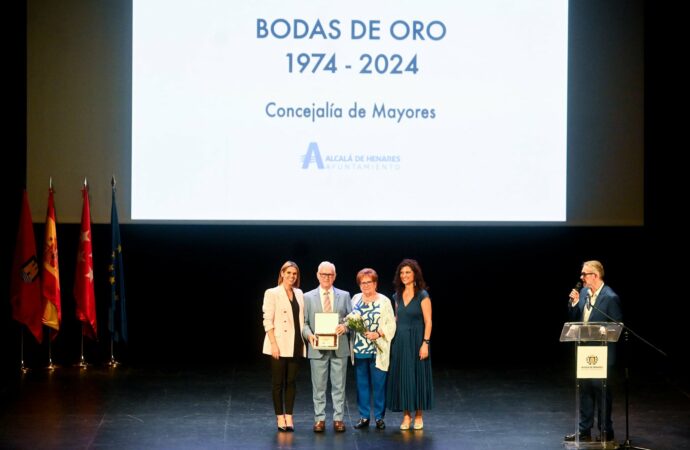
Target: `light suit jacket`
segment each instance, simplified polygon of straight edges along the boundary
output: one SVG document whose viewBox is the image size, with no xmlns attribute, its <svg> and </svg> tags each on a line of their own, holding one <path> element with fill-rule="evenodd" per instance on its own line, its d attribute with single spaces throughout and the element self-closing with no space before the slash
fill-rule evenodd
<svg viewBox="0 0 690 450">
<path fill-rule="evenodd" d="M 307 356 L 311 359 L 317 359 L 322 357 L 322 351 L 313 348 L 307 339 L 314 334 L 315 322 L 315 314 L 323 312 L 320 296 L 321 287 L 318 287 L 304 294 L 305 314 L 305 323 L 302 334 L 308 346 Z M 333 287 L 334 297 L 333 308 L 333 312 L 339 314 L 339 323 L 343 323 L 344 319 L 352 310 L 350 293 Z M 349 356 L 350 352 L 349 345 L 348 332 L 338 337 L 338 348 L 335 352 L 336 357 L 343 358 Z"/>
<path fill-rule="evenodd" d="M 274 333 L 280 352 L 280 357 L 293 357 L 294 350 L 295 328 L 291 304 L 283 286 L 276 286 L 265 291 L 262 310 L 263 310 L 263 325 L 266 332 L 273 329 Z M 295 299 L 298 303 L 299 307 L 299 319 L 298 330 L 300 330 L 300 339 L 302 330 L 304 326 L 304 302 L 302 290 L 294 287 Z M 271 344 L 267 333 L 264 340 L 263 351 L 264 354 L 271 355 Z M 303 350 L 302 357 L 307 353 Z"/>
</svg>

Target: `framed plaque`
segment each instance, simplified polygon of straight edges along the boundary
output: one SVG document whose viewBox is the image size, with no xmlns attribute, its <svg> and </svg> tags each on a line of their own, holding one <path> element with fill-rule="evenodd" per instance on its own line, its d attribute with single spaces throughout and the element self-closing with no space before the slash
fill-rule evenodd
<svg viewBox="0 0 690 450">
<path fill-rule="evenodd" d="M 338 337 L 336 333 L 336 329 L 338 325 L 339 317 L 339 313 L 315 313 L 315 328 L 314 333 L 316 338 L 315 349 L 324 350 L 336 350 L 338 347 Z"/>
</svg>

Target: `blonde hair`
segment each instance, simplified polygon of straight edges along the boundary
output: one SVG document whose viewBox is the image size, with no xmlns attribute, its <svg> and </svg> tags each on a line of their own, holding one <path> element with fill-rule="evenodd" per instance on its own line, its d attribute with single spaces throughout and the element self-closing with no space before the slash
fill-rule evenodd
<svg viewBox="0 0 690 450">
<path fill-rule="evenodd" d="M 604 269 L 602 263 L 596 260 L 591 260 L 583 263 L 584 266 L 588 266 L 590 267 L 598 273 L 599 277 L 599 278 L 603 279 L 604 277 Z"/>
</svg>

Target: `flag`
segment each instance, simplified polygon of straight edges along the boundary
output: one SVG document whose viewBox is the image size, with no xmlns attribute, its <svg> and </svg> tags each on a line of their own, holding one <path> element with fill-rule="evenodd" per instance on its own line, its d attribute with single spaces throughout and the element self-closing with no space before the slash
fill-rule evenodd
<svg viewBox="0 0 690 450">
<path fill-rule="evenodd" d="M 118 342 L 121 338 L 123 342 L 127 343 L 127 329 L 125 291 L 122 254 L 122 248 L 120 236 L 119 223 L 115 195 L 115 188 L 113 184 L 112 193 L 111 220 L 111 233 L 112 237 L 111 254 L 111 260 L 109 268 L 109 279 L 111 287 L 111 302 L 109 310 L 109 317 L 108 328 L 114 340 Z"/>
<path fill-rule="evenodd" d="M 43 307 L 41 297 L 41 288 L 39 274 L 39 265 L 37 257 L 35 239 L 27 192 L 24 190 L 18 230 L 10 284 L 10 296 L 13 319 L 27 326 L 36 339 L 40 343 L 43 337 L 42 320 Z"/>
<path fill-rule="evenodd" d="M 56 217 L 54 205 L 54 196 L 52 186 L 49 190 L 48 204 L 46 217 L 42 272 L 42 297 L 45 307 L 42 320 L 44 324 L 52 329 L 50 334 L 52 339 L 56 337 L 60 328 L 61 318 L 61 302 L 59 272 L 58 259 L 58 251 L 56 229 Z"/>
<path fill-rule="evenodd" d="M 83 323 L 82 334 L 97 341 L 97 328 L 95 299 L 93 275 L 92 242 L 90 220 L 90 213 L 88 193 L 88 188 L 86 182 L 82 189 L 83 203 L 80 233 L 80 237 L 75 275 L 74 292 L 76 304 L 76 312 L 77 318 Z"/>
</svg>

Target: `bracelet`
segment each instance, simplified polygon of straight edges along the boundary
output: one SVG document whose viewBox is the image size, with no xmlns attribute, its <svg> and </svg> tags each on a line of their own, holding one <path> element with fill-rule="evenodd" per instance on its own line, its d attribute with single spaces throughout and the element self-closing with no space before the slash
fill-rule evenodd
<svg viewBox="0 0 690 450">
<path fill-rule="evenodd" d="M 430 339 L 423 339 L 423 342 L 427 344 L 428 345 L 430 345 Z"/>
</svg>

